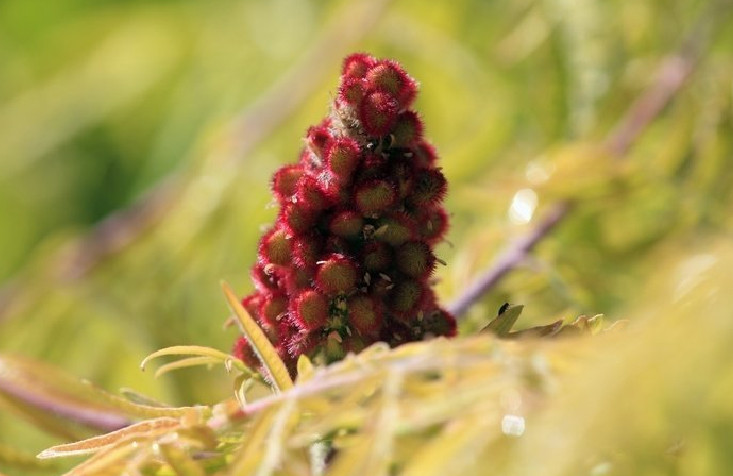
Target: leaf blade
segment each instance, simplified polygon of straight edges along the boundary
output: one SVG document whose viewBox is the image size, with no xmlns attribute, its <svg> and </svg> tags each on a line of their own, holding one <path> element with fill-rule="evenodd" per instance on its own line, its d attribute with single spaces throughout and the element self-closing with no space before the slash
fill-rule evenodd
<svg viewBox="0 0 733 476">
<path fill-rule="evenodd" d="M 227 283 L 222 282 L 222 288 L 230 308 L 237 318 L 237 322 L 242 332 L 250 343 L 255 353 L 261 362 L 266 373 L 269 374 L 271 385 L 278 393 L 293 388 L 293 382 L 284 363 L 277 354 L 275 349 L 259 326 L 243 307 Z"/>
</svg>

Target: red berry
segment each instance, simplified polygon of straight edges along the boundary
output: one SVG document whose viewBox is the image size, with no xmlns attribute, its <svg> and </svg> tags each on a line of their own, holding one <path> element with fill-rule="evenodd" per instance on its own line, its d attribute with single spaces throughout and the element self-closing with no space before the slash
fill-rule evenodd
<svg viewBox="0 0 733 476">
<path fill-rule="evenodd" d="M 398 270 L 410 277 L 421 279 L 427 278 L 435 270 L 435 258 L 429 245 L 421 241 L 408 241 L 399 247 L 396 251 L 396 255 L 395 259 Z"/>
<path fill-rule="evenodd" d="M 245 365 L 251 369 L 255 369 L 260 366 L 260 362 L 254 351 L 245 337 L 241 336 L 235 341 L 231 354 L 240 360 L 245 363 Z"/>
<path fill-rule="evenodd" d="M 404 279 L 395 284 L 395 286 L 391 293 L 390 308 L 399 319 L 404 322 L 408 322 L 412 318 L 425 296 L 425 287 L 422 282 L 412 279 Z"/>
<path fill-rule="evenodd" d="M 249 315 L 256 319 L 258 315 L 260 306 L 262 301 L 262 295 L 258 292 L 253 293 L 242 299 L 241 303 L 243 308 L 249 313 Z"/>
<path fill-rule="evenodd" d="M 289 267 L 284 279 L 285 281 L 285 288 L 288 294 L 291 295 L 301 290 L 311 288 L 314 277 L 314 267 L 308 267 L 300 266 L 294 263 L 293 266 Z"/>
<path fill-rule="evenodd" d="M 282 228 L 273 228 L 264 235 L 260 241 L 259 252 L 260 256 L 267 261 L 279 265 L 286 265 L 290 264 L 292 255 L 291 250 L 291 243 L 286 230 Z"/>
<path fill-rule="evenodd" d="M 279 266 L 262 259 L 260 257 L 252 270 L 251 276 L 252 276 L 255 286 L 259 291 L 263 292 L 275 290 L 278 290 L 281 277 L 278 267 Z"/>
<path fill-rule="evenodd" d="M 362 215 L 358 212 L 353 210 L 341 210 L 334 213 L 331 217 L 328 224 L 329 230 L 332 234 L 345 239 L 354 239 L 359 237 L 362 233 L 364 222 Z"/>
<path fill-rule="evenodd" d="M 367 72 L 373 66 L 375 62 L 374 58 L 369 55 L 362 53 L 355 53 L 345 58 L 342 69 L 342 73 L 344 77 L 363 78 Z"/>
<path fill-rule="evenodd" d="M 359 104 L 365 95 L 366 89 L 364 82 L 361 78 L 349 77 L 345 77 L 339 89 L 339 98 L 343 103 L 351 106 L 355 106 Z"/>
<path fill-rule="evenodd" d="M 395 247 L 401 245 L 407 241 L 414 239 L 416 231 L 416 223 L 405 212 L 392 212 L 383 216 L 377 221 L 376 230 L 373 235 L 375 239 L 389 244 Z"/>
<path fill-rule="evenodd" d="M 309 146 L 311 151 L 318 157 L 322 158 L 326 147 L 331 139 L 331 135 L 329 131 L 329 121 L 327 120 L 320 125 L 310 127 L 307 132 L 306 141 Z"/>
<path fill-rule="evenodd" d="M 399 114 L 392 132 L 392 136 L 393 140 L 392 145 L 396 147 L 407 147 L 421 140 L 423 132 L 423 123 L 415 112 L 410 110 L 408 110 Z"/>
<path fill-rule="evenodd" d="M 439 206 L 426 209 L 423 208 L 416 210 L 415 214 L 418 225 L 418 233 L 420 237 L 430 244 L 438 243 L 444 237 L 448 227 L 448 215 L 442 207 Z"/>
<path fill-rule="evenodd" d="M 416 208 L 430 206 L 441 202 L 444 198 L 447 191 L 447 182 L 441 171 L 437 169 L 420 169 L 416 174 L 414 187 L 410 195 L 407 199 L 412 207 Z"/>
<path fill-rule="evenodd" d="M 389 60 L 381 60 L 372 68 L 366 73 L 367 88 L 386 92 L 398 100 L 400 109 L 408 108 L 416 96 L 417 90 L 417 84 L 401 67 L 397 62 Z"/>
<path fill-rule="evenodd" d="M 367 272 L 375 272 L 386 271 L 393 262 L 393 255 L 392 248 L 386 243 L 378 241 L 370 241 L 363 248 L 361 257 L 364 268 Z"/>
<path fill-rule="evenodd" d="M 356 205 L 360 211 L 366 215 L 372 215 L 386 210 L 394 204 L 397 198 L 396 190 L 393 184 L 386 180 L 377 179 L 368 181 L 358 185 L 356 190 L 355 197 Z"/>
<path fill-rule="evenodd" d="M 296 185 L 296 191 L 295 195 L 298 205 L 315 212 L 323 209 L 330 205 L 330 200 L 320 181 L 311 175 L 303 175 L 298 181 Z"/>
<path fill-rule="evenodd" d="M 292 246 L 293 250 L 293 263 L 300 267 L 306 268 L 314 266 L 318 258 L 322 248 L 322 242 L 323 238 L 317 233 L 308 233 L 297 236 L 293 240 Z"/>
<path fill-rule="evenodd" d="M 297 295 L 294 301 L 294 318 L 297 325 L 301 330 L 308 332 L 324 327 L 327 322 L 329 314 L 329 302 L 325 295 L 313 290 L 305 290 Z"/>
<path fill-rule="evenodd" d="M 326 152 L 326 162 L 329 169 L 341 184 L 345 184 L 350 181 L 355 169 L 359 164 L 361 153 L 360 145 L 355 140 L 348 138 L 340 138 L 331 142 Z"/>
<path fill-rule="evenodd" d="M 332 254 L 324 261 L 320 263 L 316 273 L 315 279 L 316 287 L 320 290 L 328 295 L 344 294 L 350 292 L 355 288 L 358 276 L 357 271 L 357 266 L 352 260 L 341 254 Z"/>
<path fill-rule="evenodd" d="M 412 158 L 416 166 L 420 168 L 430 168 L 434 166 L 437 160 L 437 153 L 434 147 L 426 141 L 420 141 L 420 142 L 412 146 Z"/>
<path fill-rule="evenodd" d="M 423 338 L 436 337 L 436 336 L 455 337 L 457 333 L 457 323 L 455 317 L 447 311 L 440 308 L 428 313 L 423 318 L 422 325 L 424 334 Z"/>
<path fill-rule="evenodd" d="M 284 203 L 289 200 L 291 196 L 295 193 L 295 186 L 298 179 L 304 174 L 304 169 L 298 164 L 293 165 L 287 165 L 282 167 L 275 172 L 272 183 L 272 189 L 279 203 Z"/>
<path fill-rule="evenodd" d="M 281 209 L 278 220 L 287 227 L 293 235 L 299 235 L 311 230 L 317 219 L 318 215 L 316 211 L 312 209 L 304 207 L 296 203 L 287 203 Z"/>
<path fill-rule="evenodd" d="M 356 295 L 351 297 L 347 301 L 348 319 L 351 326 L 357 331 L 359 335 L 373 339 L 377 338 L 381 327 L 383 318 L 382 313 L 374 299 L 365 295 Z"/>
<path fill-rule="evenodd" d="M 260 308 L 260 317 L 262 322 L 272 325 L 277 325 L 281 318 L 286 314 L 288 305 L 288 297 L 282 292 L 275 293 L 264 294 L 263 297 Z"/>
<path fill-rule="evenodd" d="M 360 105 L 358 113 L 360 121 L 366 133 L 371 136 L 380 137 L 388 134 L 396 122 L 398 109 L 398 104 L 394 97 L 386 93 L 379 91 L 374 91 L 365 96 Z"/>
<path fill-rule="evenodd" d="M 257 290 L 242 301 L 271 341 L 292 375 L 296 372 L 297 356 L 319 357 L 327 362 L 343 358 L 347 352 L 357 352 L 380 338 L 393 346 L 434 336 L 454 336 L 456 331 L 456 320 L 439 306 L 428 281 L 437 261 L 431 247 L 445 236 L 449 217 L 441 205 L 447 189 L 444 175 L 436 167 L 437 153 L 423 137 L 423 122 L 411 108 L 418 85 L 396 61 L 380 60 L 359 52 L 345 59 L 338 93 L 328 118 L 307 130 L 306 143 L 297 164 L 284 166 L 274 174 L 272 188 L 280 207 L 275 226 L 260 239 L 257 262 L 251 273 Z M 238 344 L 237 353 L 248 359 L 246 342 Z"/>
</svg>

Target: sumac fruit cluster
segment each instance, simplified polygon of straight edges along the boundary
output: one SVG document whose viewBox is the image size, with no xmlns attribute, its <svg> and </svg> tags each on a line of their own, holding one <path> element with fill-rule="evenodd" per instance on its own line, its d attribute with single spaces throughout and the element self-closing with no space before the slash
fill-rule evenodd
<svg viewBox="0 0 733 476">
<path fill-rule="evenodd" d="M 353 54 L 344 60 L 339 90 L 327 119 L 308 129 L 304 147 L 297 163 L 282 166 L 274 175 L 271 187 L 280 209 L 276 221 L 260 240 L 257 261 L 251 272 L 256 291 L 242 299 L 243 306 L 256 319 L 292 372 L 299 354 L 327 362 L 341 359 L 349 352 L 356 352 L 378 340 L 393 346 L 430 337 L 456 335 L 456 319 L 439 306 L 429 283 L 436 264 L 433 246 L 444 238 L 449 219 L 442 205 L 447 187 L 446 179 L 438 167 L 436 151 L 423 137 L 423 122 L 411 108 L 417 92 L 417 84 L 395 60 L 379 60 L 365 54 Z M 235 345 L 233 355 L 256 367 L 256 359 L 245 338 L 240 338 Z"/>
</svg>

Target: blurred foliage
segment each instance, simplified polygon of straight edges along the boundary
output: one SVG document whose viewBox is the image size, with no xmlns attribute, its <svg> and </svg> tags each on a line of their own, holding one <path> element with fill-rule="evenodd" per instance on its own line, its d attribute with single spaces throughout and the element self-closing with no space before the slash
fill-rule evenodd
<svg viewBox="0 0 733 476">
<path fill-rule="evenodd" d="M 249 0 L 96 2 L 4 0 L 0 10 L 0 353 L 45 361 L 113 392 L 123 386 L 174 404 L 212 404 L 230 396 L 233 383 L 223 370 L 186 369 L 157 380 L 137 368 L 143 356 L 168 345 L 195 344 L 228 350 L 235 334 L 221 329 L 228 314 L 217 283 L 224 278 L 245 295 L 261 225 L 272 221 L 268 182 L 277 165 L 296 159 L 304 129 L 324 116 L 342 56 L 358 49 L 398 59 L 423 85 L 417 104 L 451 185 L 447 206 L 453 212 L 450 242 L 437 250 L 449 266 L 439 269 L 438 293 L 446 300 L 454 296 L 510 242 L 528 230 L 554 200 L 574 198 L 579 205 L 526 262 L 472 309 L 461 330 L 467 336 L 486 326 L 503 302 L 525 304 L 519 328 L 603 312 L 610 319 L 628 318 L 634 330 L 597 338 L 537 344 L 495 343 L 489 336 L 417 348 L 443 356 L 434 363 L 445 370 L 456 354 L 476 355 L 487 388 L 468 379 L 464 381 L 477 413 L 458 414 L 447 393 L 440 394 L 442 427 L 404 427 L 418 440 L 400 439 L 394 449 L 449 440 L 452 427 L 473 453 L 464 461 L 467 472 L 486 461 L 505 474 L 542 474 L 722 474 L 732 463 L 723 450 L 731 437 L 730 368 L 730 249 L 733 166 L 733 33 L 726 0 L 705 26 L 713 33 L 691 79 L 621 161 L 606 157 L 597 146 L 651 80 L 664 56 L 680 44 L 711 1 L 454 0 L 450 2 Z M 522 365 L 534 363 L 534 354 L 545 355 L 557 376 L 527 412 L 537 421 L 518 439 L 504 438 L 495 424 L 503 405 L 491 378 L 496 367 L 523 394 Z M 27 455 L 63 441 L 37 430 L 18 409 L 0 412 L 0 460 L 32 464 Z M 382 401 L 354 412 L 372 425 L 385 419 L 367 417 L 421 402 L 397 383 Z M 501 355 L 506 346 L 525 364 L 505 367 Z M 354 452 L 367 449 L 371 428 L 353 440 Z M 29 467 L 16 470 L 0 462 L 0 472 L 31 475 Z M 139 213 L 132 220 L 115 219 L 131 207 Z M 294 426 L 280 435 L 282 439 L 310 429 Z M 438 451 L 433 468 L 443 468 L 445 451 Z M 342 423 L 335 414 L 321 429 Z M 336 374 L 355 361 L 324 371 Z"/>
<path fill-rule="evenodd" d="M 120 430 L 78 442 L 54 446 L 41 452 L 42 462 L 75 456 L 78 465 L 69 475 L 155 474 L 160 475 L 323 474 L 327 475 L 398 474 L 425 476 L 451 474 L 556 475 L 579 474 L 602 475 L 653 474 L 698 475 L 726 475 L 733 463 L 728 445 L 733 434 L 733 408 L 729 396 L 733 388 L 733 355 L 729 341 L 733 326 L 728 310 L 733 306 L 733 283 L 728 278 L 733 255 L 727 243 L 710 242 L 708 252 L 680 257 L 659 264 L 665 277 L 645 291 L 645 298 L 657 304 L 641 308 L 625 329 L 607 328 L 549 339 L 498 340 L 490 334 L 409 344 L 391 350 L 382 342 L 325 368 L 315 368 L 302 356 L 295 385 L 277 385 L 282 391 L 263 396 L 261 380 L 251 380 L 245 372 L 238 400 L 231 398 L 217 405 L 180 408 L 142 406 L 111 397 L 88 385 L 84 399 L 104 399 L 118 411 L 145 419 Z M 23 381 L 39 370 L 31 366 L 16 366 L 14 382 L 24 387 Z M 47 383 L 50 389 L 63 383 L 56 377 Z M 56 394 L 68 393 L 68 383 L 56 388 Z"/>
</svg>

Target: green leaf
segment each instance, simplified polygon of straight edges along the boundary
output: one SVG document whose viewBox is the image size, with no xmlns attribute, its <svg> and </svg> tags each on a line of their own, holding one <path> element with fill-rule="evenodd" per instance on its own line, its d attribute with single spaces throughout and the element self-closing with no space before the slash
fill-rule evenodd
<svg viewBox="0 0 733 476">
<path fill-rule="evenodd" d="M 511 305 L 498 315 L 485 327 L 480 332 L 491 332 L 500 337 L 506 337 L 509 333 L 523 310 L 524 306 L 522 305 Z"/>
</svg>

